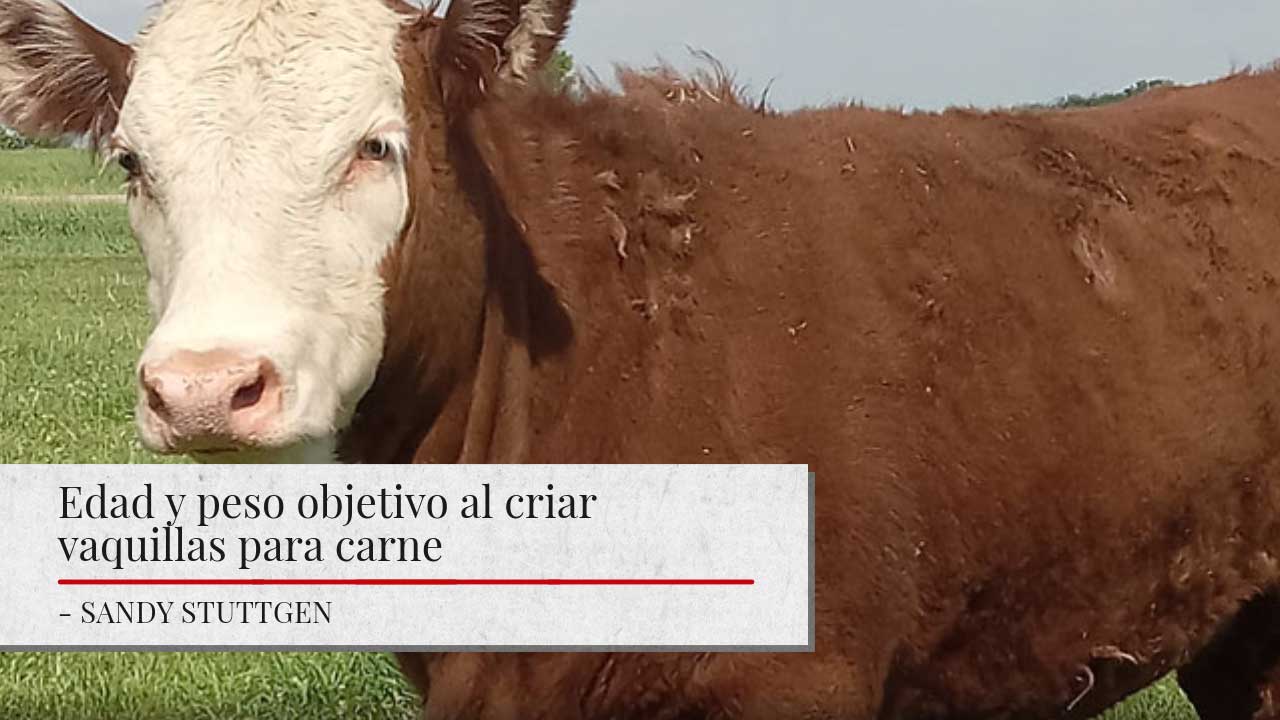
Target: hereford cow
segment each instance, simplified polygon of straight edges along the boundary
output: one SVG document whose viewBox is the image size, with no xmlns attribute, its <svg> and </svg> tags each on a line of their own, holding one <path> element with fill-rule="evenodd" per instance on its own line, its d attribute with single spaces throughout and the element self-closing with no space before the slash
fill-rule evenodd
<svg viewBox="0 0 1280 720">
<path fill-rule="evenodd" d="M 816 654 L 439 654 L 401 658 L 432 719 L 1087 718 L 1173 668 L 1206 720 L 1249 719 L 1280 648 L 1280 476 L 1280 73 L 1260 72 L 1082 113 L 893 113 L 841 107 L 778 115 L 744 102 L 715 78 L 623 73 L 621 93 L 592 87 L 572 98 L 540 87 L 540 69 L 566 30 L 571 0 L 454 0 L 443 17 L 393 0 L 167 0 L 131 48 L 106 38 L 51 0 L 8 0 L 0 10 L 0 118 L 28 133 L 90 133 L 128 172 L 129 212 L 148 267 L 156 327 L 138 366 L 140 435 L 151 449 L 213 460 L 345 460 L 355 462 L 808 463 L 818 475 Z"/>
</svg>

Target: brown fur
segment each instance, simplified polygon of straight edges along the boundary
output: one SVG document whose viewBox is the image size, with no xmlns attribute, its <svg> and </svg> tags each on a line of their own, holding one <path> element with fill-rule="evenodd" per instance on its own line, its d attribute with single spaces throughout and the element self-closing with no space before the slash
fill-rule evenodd
<svg viewBox="0 0 1280 720">
<path fill-rule="evenodd" d="M 434 718 L 1086 717 L 1192 659 L 1250 598 L 1280 579 L 1272 549 L 1280 541 L 1276 353 L 1280 145 L 1280 74 L 1252 74 L 1089 112 L 899 114 L 848 108 L 766 116 L 719 88 L 664 76 L 626 75 L 623 95 L 594 92 L 578 101 L 500 86 L 471 114 L 451 113 L 423 60 L 418 38 L 405 54 L 415 115 L 416 222 L 388 264 L 390 337 L 382 372 L 347 439 L 347 460 L 370 462 L 803 462 L 818 474 L 818 652 L 813 655 L 448 654 L 402 658 Z"/>
</svg>

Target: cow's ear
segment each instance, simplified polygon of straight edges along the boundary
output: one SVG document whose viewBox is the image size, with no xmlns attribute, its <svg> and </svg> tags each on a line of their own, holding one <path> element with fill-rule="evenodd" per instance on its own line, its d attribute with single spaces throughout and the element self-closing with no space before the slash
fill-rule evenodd
<svg viewBox="0 0 1280 720">
<path fill-rule="evenodd" d="M 567 31 L 574 0 L 453 0 L 437 33 L 432 51 L 446 103 L 452 110 L 468 110 L 483 101 L 497 80 L 523 82 L 535 76 L 552 56 Z"/>
<path fill-rule="evenodd" d="M 55 0 L 5 0 L 0 6 L 0 121 L 28 135 L 52 137 L 71 134 L 88 135 L 98 144 L 113 131 L 127 90 L 132 52 L 130 48 L 95 29 Z"/>
</svg>

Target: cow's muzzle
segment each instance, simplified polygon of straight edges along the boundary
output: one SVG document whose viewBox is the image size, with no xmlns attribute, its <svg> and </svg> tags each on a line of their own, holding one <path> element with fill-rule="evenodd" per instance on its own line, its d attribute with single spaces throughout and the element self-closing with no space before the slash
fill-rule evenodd
<svg viewBox="0 0 1280 720">
<path fill-rule="evenodd" d="M 161 361 L 143 365 L 138 375 L 143 397 L 138 412 L 144 443 L 152 450 L 164 453 L 195 453 L 228 452 L 259 447 L 273 434 L 282 414 L 283 394 L 279 373 L 271 360 L 224 350 L 207 352 L 180 351 Z"/>
</svg>

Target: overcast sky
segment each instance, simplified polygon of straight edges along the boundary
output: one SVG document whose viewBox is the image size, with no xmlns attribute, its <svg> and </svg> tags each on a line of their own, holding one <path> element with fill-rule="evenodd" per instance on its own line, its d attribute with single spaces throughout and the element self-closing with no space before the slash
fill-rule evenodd
<svg viewBox="0 0 1280 720">
<path fill-rule="evenodd" d="M 771 101 L 784 108 L 856 98 L 873 105 L 936 108 L 952 105 L 996 106 L 1048 100 L 1064 94 L 1119 90 L 1139 79 L 1169 78 L 1186 84 L 1220 76 L 1237 66 L 1266 64 L 1280 56 L 1280 3 L 1276 0 L 580 0 L 568 47 L 579 63 L 610 77 L 615 61 L 647 66 L 660 57 L 688 66 L 687 45 L 708 50 L 737 72 L 739 80 L 758 90 L 774 79 Z M 92 21 L 122 37 L 131 38 L 152 0 L 70 0 L 69 4 Z"/>
</svg>

